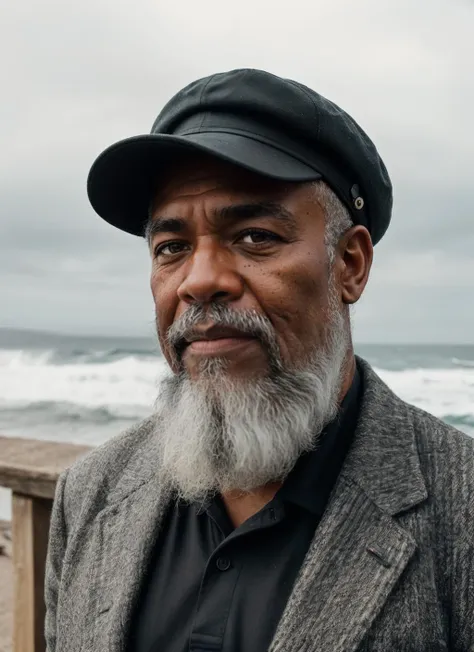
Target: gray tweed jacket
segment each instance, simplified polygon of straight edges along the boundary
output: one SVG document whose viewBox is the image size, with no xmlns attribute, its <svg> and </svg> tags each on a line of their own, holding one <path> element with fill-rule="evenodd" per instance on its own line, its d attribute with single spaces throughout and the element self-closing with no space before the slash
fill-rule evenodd
<svg viewBox="0 0 474 652">
<path fill-rule="evenodd" d="M 270 648 L 271 652 L 409 652 L 474 651 L 474 440 L 398 399 L 364 361 L 360 361 L 365 389 L 355 440 L 293 588 Z M 46 579 L 46 633 L 48 652 L 123 652 L 132 608 L 138 594 L 146 564 L 171 494 L 160 478 L 150 419 L 99 448 L 65 472 L 59 481 L 52 520 Z"/>
</svg>

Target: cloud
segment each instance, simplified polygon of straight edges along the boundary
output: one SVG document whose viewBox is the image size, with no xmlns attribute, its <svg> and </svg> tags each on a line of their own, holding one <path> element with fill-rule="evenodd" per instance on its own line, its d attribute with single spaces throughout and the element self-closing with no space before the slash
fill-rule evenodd
<svg viewBox="0 0 474 652">
<path fill-rule="evenodd" d="M 102 149 L 118 139 L 148 131 L 160 108 L 174 92 L 195 78 L 234 67 L 258 67 L 300 80 L 339 103 L 359 121 L 379 147 L 396 187 L 393 223 L 376 251 L 376 262 L 366 295 L 355 313 L 356 330 L 363 330 L 363 339 L 473 341 L 474 297 L 472 184 L 474 85 L 472 62 L 474 58 L 474 4 L 467 0 L 362 0 L 358 2 L 263 1 L 174 3 L 86 0 L 74 4 L 52 1 L 3 4 L 0 30 L 2 101 L 0 105 L 0 305 L 4 305 L 0 325 L 28 326 L 72 331 L 138 334 L 149 331 L 153 310 L 147 284 L 148 264 L 145 244 L 102 223 L 87 202 L 85 183 L 90 164 Z M 380 318 L 381 303 L 390 319 Z"/>
</svg>

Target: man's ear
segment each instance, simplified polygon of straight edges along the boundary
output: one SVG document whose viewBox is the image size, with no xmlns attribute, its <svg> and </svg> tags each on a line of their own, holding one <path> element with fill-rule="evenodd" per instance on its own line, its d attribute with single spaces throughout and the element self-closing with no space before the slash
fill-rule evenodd
<svg viewBox="0 0 474 652">
<path fill-rule="evenodd" d="M 342 237 L 338 245 L 338 251 L 340 262 L 340 278 L 341 298 L 344 304 L 353 304 L 357 302 L 364 291 L 369 275 L 373 258 L 373 247 L 370 235 L 367 229 L 363 226 L 357 225 L 348 230 Z"/>
</svg>

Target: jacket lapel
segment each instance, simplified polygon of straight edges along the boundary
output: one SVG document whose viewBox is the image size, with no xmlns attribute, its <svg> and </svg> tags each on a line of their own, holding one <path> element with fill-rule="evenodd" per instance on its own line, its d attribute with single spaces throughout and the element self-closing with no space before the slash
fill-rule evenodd
<svg viewBox="0 0 474 652">
<path fill-rule="evenodd" d="M 110 652 L 124 652 L 132 614 L 137 602 L 149 559 L 157 539 L 166 511 L 171 499 L 171 493 L 167 485 L 161 481 L 156 466 L 158 455 L 153 446 L 148 450 L 138 449 L 137 455 L 121 478 L 119 484 L 109 496 L 108 505 L 96 518 L 91 535 L 93 542 L 90 549 L 94 558 L 89 560 L 91 571 L 91 588 L 88 594 L 93 597 L 89 606 L 89 618 L 90 628 L 86 635 L 82 650 L 106 650 Z"/>
<path fill-rule="evenodd" d="M 102 513 L 96 525 L 96 535 L 98 539 L 96 568 L 96 585 L 92 594 L 96 596 L 96 616 L 89 621 L 95 625 L 94 638 L 90 649 L 112 652 L 123 652 L 126 647 L 126 641 L 133 609 L 137 602 L 149 559 L 156 541 L 168 501 L 163 494 L 162 488 L 147 483 L 116 507 Z"/>
<path fill-rule="evenodd" d="M 313 651 L 354 652 L 377 615 L 414 552 L 416 546 L 412 537 L 367 499 L 364 493 L 346 478 L 341 478 L 336 493 L 326 514 L 320 525 L 299 575 L 272 644 L 271 652 L 308 652 Z"/>
<path fill-rule="evenodd" d="M 416 550 L 416 543 L 411 535 L 398 524 L 396 515 L 422 502 L 428 496 L 421 472 L 413 429 L 406 405 L 393 394 L 364 362 L 359 360 L 364 383 L 364 394 L 353 446 L 346 461 L 323 518 L 318 528 L 300 572 L 270 648 L 271 652 L 354 652 L 380 612 L 397 581 Z"/>
</svg>

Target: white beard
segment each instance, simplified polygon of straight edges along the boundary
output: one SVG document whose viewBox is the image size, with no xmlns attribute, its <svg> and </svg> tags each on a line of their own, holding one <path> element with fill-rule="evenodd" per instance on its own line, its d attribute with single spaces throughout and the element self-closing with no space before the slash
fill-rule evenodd
<svg viewBox="0 0 474 652">
<path fill-rule="evenodd" d="M 339 307 L 332 296 L 328 323 L 321 343 L 304 368 L 289 370 L 281 368 L 259 379 L 234 379 L 226 372 L 223 360 L 212 360 L 198 380 L 191 380 L 184 372 L 179 375 L 170 374 L 162 381 L 156 405 L 156 435 L 161 441 L 161 471 L 182 499 L 190 502 L 203 500 L 210 495 L 231 490 L 249 492 L 268 483 L 284 480 L 302 453 L 314 448 L 323 429 L 337 414 L 343 372 L 350 341 L 350 327 Z"/>
</svg>

